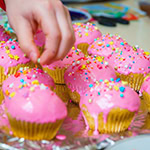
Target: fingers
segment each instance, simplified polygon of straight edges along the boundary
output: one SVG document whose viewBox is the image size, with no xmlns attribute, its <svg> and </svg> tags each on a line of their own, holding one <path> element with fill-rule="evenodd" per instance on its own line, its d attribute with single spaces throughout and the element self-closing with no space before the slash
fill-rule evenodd
<svg viewBox="0 0 150 150">
<path fill-rule="evenodd" d="M 56 9 L 56 15 L 58 23 L 61 33 L 62 38 L 60 44 L 57 55 L 56 54 L 55 60 L 62 59 L 63 59 L 70 50 L 73 45 L 75 41 L 74 34 L 72 26 L 72 24 L 69 13 L 67 9 L 68 8 L 65 8 L 61 2 L 58 2 Z"/>
<path fill-rule="evenodd" d="M 59 47 L 59 46 L 61 39 L 61 34 L 56 17 L 53 10 L 49 11 L 45 10 L 42 9 L 40 12 L 39 16 L 38 14 L 39 19 L 37 17 L 38 22 L 41 24 L 41 27 L 46 37 L 45 45 L 45 49 L 43 53 L 40 58 L 40 62 L 42 65 L 46 64 L 50 64 L 53 60 L 57 54 Z M 41 17 L 41 20 L 39 20 L 40 19 Z"/>
<path fill-rule="evenodd" d="M 27 55 L 32 61 L 36 63 L 39 56 L 39 52 L 34 42 L 33 41 L 33 35 L 32 28 L 29 22 L 29 20 L 28 22 L 25 18 L 21 18 L 20 17 L 19 22 L 15 28 L 14 26 L 14 29 L 18 37 L 18 40 L 21 48 L 23 52 L 27 54 Z"/>
</svg>

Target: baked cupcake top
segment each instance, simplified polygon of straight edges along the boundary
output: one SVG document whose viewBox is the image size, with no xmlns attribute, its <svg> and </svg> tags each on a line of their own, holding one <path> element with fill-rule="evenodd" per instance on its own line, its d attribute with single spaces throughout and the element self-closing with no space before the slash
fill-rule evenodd
<svg viewBox="0 0 150 150">
<path fill-rule="evenodd" d="M 4 41 L 3 40 L 0 44 L 0 50 L 1 48 L 0 55 L 1 53 L 0 58 L 0 66 L 4 67 L 5 70 L 5 74 L 9 73 L 8 72 L 8 68 L 11 67 L 17 66 L 18 64 L 22 64 L 26 63 L 30 61 L 30 59 L 26 57 L 26 56 L 21 50 L 18 43 L 16 41 L 12 41 L 10 40 L 6 42 Z"/>
<path fill-rule="evenodd" d="M 90 44 L 94 42 L 94 38 L 95 39 L 101 36 L 102 35 L 100 31 L 94 24 L 90 23 L 82 24 L 84 23 L 77 23 L 73 24 L 73 26 L 75 34 L 76 42 L 75 41 L 75 46 L 77 49 L 77 45 L 81 43 L 86 43 Z"/>
<path fill-rule="evenodd" d="M 116 53 L 120 51 L 127 50 L 129 50 L 131 47 L 127 42 L 118 35 L 107 34 L 102 36 L 94 40 L 94 42 L 90 45 L 88 49 L 88 53 L 93 55 L 108 56 L 112 54 L 112 53 Z"/>
<path fill-rule="evenodd" d="M 65 105 L 56 94 L 49 89 L 49 87 L 43 84 L 32 84 L 28 86 L 18 89 L 18 91 L 17 92 L 13 92 L 13 94 L 5 99 L 5 107 L 7 111 L 12 117 L 17 119 L 18 120 L 34 123 L 41 123 L 56 122 L 56 120 L 64 119 L 67 115 L 67 110 Z"/>
<path fill-rule="evenodd" d="M 137 93 L 129 87 L 125 85 L 128 83 L 124 82 L 121 82 L 119 77 L 118 79 L 105 80 L 101 82 L 97 85 L 93 87 L 91 87 L 91 89 L 85 93 L 85 95 L 81 97 L 80 102 L 80 107 L 83 111 L 84 110 L 86 105 L 87 109 L 92 116 L 98 116 L 102 111 L 105 122 L 107 120 L 107 116 L 110 111 L 114 108 L 117 108 L 129 110 L 129 111 L 134 112 L 138 111 L 140 104 L 140 99 Z"/>
<path fill-rule="evenodd" d="M 95 83 L 105 79 L 116 78 L 115 71 L 110 67 L 109 66 L 108 62 L 104 60 L 104 57 L 84 57 L 80 58 L 71 64 L 66 71 L 64 76 L 65 82 L 69 88 L 73 91 L 78 90 L 79 93 L 83 91 L 83 89 L 85 90 L 88 88 L 92 87 Z"/>
<path fill-rule="evenodd" d="M 126 51 L 123 51 L 123 50 L 113 54 L 108 58 L 108 61 L 111 65 L 116 71 L 122 74 L 128 75 L 130 73 L 141 73 L 145 75 L 150 72 L 150 53 L 148 52 L 143 52 L 145 51 L 137 47 L 131 47 L 133 48 Z"/>
<path fill-rule="evenodd" d="M 150 75 L 149 75 L 147 76 L 146 76 L 140 90 L 142 93 L 144 91 L 148 93 L 149 95 L 150 93 Z"/>
<path fill-rule="evenodd" d="M 4 28 L 0 25 L 0 41 L 9 41 L 7 40 L 11 39 L 10 35 L 8 35 Z"/>
<path fill-rule="evenodd" d="M 71 63 L 75 61 L 81 57 L 85 56 L 84 55 L 81 51 L 82 50 L 76 49 L 74 48 L 76 47 L 72 47 L 72 49 L 70 51 L 63 60 L 60 60 L 56 61 L 49 65 L 44 65 L 44 67 L 46 67 L 52 70 L 55 70 L 57 68 L 62 68 L 60 69 L 64 68 L 68 68 L 68 67 Z"/>
<path fill-rule="evenodd" d="M 8 96 L 9 96 L 9 94 L 21 87 L 23 87 L 33 83 L 36 84 L 42 83 L 50 87 L 55 87 L 55 85 L 53 79 L 47 74 L 42 70 L 37 68 L 20 68 L 18 72 L 15 74 L 8 77 L 3 83 L 2 89 L 5 95 Z"/>
<path fill-rule="evenodd" d="M 42 47 L 45 43 L 45 36 L 43 32 L 39 30 L 39 32 L 38 30 L 34 37 L 34 41 L 37 46 Z"/>
</svg>

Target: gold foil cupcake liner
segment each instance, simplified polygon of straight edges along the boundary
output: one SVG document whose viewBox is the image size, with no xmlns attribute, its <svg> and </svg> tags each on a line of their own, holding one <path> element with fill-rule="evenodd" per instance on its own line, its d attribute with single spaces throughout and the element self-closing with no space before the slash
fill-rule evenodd
<svg viewBox="0 0 150 150">
<path fill-rule="evenodd" d="M 0 104 L 2 104 L 2 102 L 4 99 L 4 95 L 2 89 L 2 87 L 0 87 Z"/>
<path fill-rule="evenodd" d="M 53 139 L 56 135 L 63 122 L 63 120 L 58 120 L 54 123 L 42 123 L 44 124 L 33 123 L 17 120 L 13 118 L 9 115 L 8 116 L 9 121 L 11 128 L 11 129 L 13 132 L 14 136 L 16 136 L 20 138 L 24 138 L 30 140 L 37 140 L 35 141 L 42 140 L 49 140 Z"/>
<path fill-rule="evenodd" d="M 53 79 L 56 84 L 65 84 L 64 78 L 64 74 L 66 70 L 66 68 L 58 68 L 57 66 L 55 70 L 48 69 L 46 66 L 45 68 L 42 69 L 49 74 Z"/>
<path fill-rule="evenodd" d="M 103 113 L 100 113 L 97 118 L 98 120 L 97 119 L 98 127 L 98 131 L 101 133 L 117 133 L 127 130 L 131 123 L 133 119 L 135 112 L 131 112 L 125 109 L 115 108 L 113 109 L 109 112 L 109 113 L 107 117 L 107 121 L 105 122 L 104 123 Z M 83 107 L 84 109 L 82 111 L 86 120 L 88 124 L 90 129 L 95 130 L 95 121 L 93 117 L 88 111 L 88 110 L 84 108 L 86 108 L 85 104 Z"/>
<path fill-rule="evenodd" d="M 142 96 L 143 94 L 142 98 L 146 105 L 148 112 L 150 112 L 150 95 L 145 91 L 143 91 Z"/>
<path fill-rule="evenodd" d="M 31 62 L 28 63 L 24 64 L 18 64 L 17 66 L 11 67 L 8 68 L 8 72 L 6 76 L 5 74 L 5 70 L 4 67 L 0 66 L 0 83 L 2 86 L 3 81 L 7 79 L 8 77 L 9 76 L 14 74 L 21 68 L 28 67 L 32 68 L 36 66 Z"/>
<path fill-rule="evenodd" d="M 126 81 L 130 87 L 134 89 L 135 91 L 139 91 L 144 81 L 144 75 L 142 74 L 137 74 L 131 73 L 127 75 L 122 75 L 124 74 L 115 73 L 117 74 L 117 78 L 118 76 L 122 81 Z"/>
<path fill-rule="evenodd" d="M 88 52 L 87 52 L 89 45 L 88 43 L 80 43 L 82 44 L 78 44 L 77 47 L 79 49 L 83 52 L 84 55 L 88 56 Z"/>
<path fill-rule="evenodd" d="M 57 84 L 55 85 L 56 89 L 55 87 L 53 91 L 57 94 L 56 95 L 61 98 L 63 102 L 67 103 L 70 99 L 70 98 L 67 87 L 68 86 L 64 85 Z"/>
<path fill-rule="evenodd" d="M 68 88 L 68 91 L 70 98 L 73 102 L 78 103 L 80 102 L 80 94 L 77 92 L 76 91 L 72 92 L 71 89 Z"/>
</svg>

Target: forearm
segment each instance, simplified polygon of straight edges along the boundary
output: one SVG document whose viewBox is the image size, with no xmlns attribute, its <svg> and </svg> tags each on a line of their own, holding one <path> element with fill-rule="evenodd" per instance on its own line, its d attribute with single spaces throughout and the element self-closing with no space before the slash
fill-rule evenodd
<svg viewBox="0 0 150 150">
<path fill-rule="evenodd" d="M 5 5 L 4 0 L 0 0 L 0 6 L 3 10 L 7 10 L 6 9 Z"/>
</svg>

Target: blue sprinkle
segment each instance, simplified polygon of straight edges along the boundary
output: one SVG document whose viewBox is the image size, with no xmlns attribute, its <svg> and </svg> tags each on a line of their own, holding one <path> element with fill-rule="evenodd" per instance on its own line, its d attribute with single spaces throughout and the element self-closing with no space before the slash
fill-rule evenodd
<svg viewBox="0 0 150 150">
<path fill-rule="evenodd" d="M 132 62 L 135 63 L 135 61 Z"/>
<path fill-rule="evenodd" d="M 100 95 L 100 92 L 98 92 L 98 95 Z"/>
<path fill-rule="evenodd" d="M 110 81 L 114 81 L 114 78 L 110 78 Z"/>
<path fill-rule="evenodd" d="M 124 45 L 123 41 L 122 43 L 121 41 L 120 45 Z"/>
<path fill-rule="evenodd" d="M 150 67 L 147 68 L 150 69 Z"/>
<path fill-rule="evenodd" d="M 121 92 L 120 97 L 124 97 L 124 93 L 123 95 Z"/>
<path fill-rule="evenodd" d="M 85 95 L 88 96 L 88 94 Z"/>
<path fill-rule="evenodd" d="M 101 47 L 104 48 L 104 46 Z"/>
<path fill-rule="evenodd" d="M 93 86 L 93 84 L 90 84 L 89 87 L 92 88 Z"/>
<path fill-rule="evenodd" d="M 103 79 L 100 79 L 99 82 L 103 82 Z"/>
<path fill-rule="evenodd" d="M 139 53 L 136 54 L 139 55 Z"/>
<path fill-rule="evenodd" d="M 128 57 L 131 58 L 131 56 Z"/>
<path fill-rule="evenodd" d="M 88 77 L 85 78 L 88 80 Z"/>
<path fill-rule="evenodd" d="M 84 74 L 87 75 L 87 73 Z"/>
<path fill-rule="evenodd" d="M 13 45 L 10 47 L 13 49 L 15 49 L 15 46 Z"/>
<path fill-rule="evenodd" d="M 107 44 L 106 47 L 109 47 L 111 45 Z"/>
<path fill-rule="evenodd" d="M 128 68 L 131 69 L 131 67 Z"/>
<path fill-rule="evenodd" d="M 125 87 L 121 87 L 119 88 L 121 92 L 124 92 L 125 91 Z"/>
<path fill-rule="evenodd" d="M 20 79 L 20 82 L 23 83 L 24 81 L 24 79 Z"/>
<path fill-rule="evenodd" d="M 9 39 L 9 41 L 14 41 L 11 39 Z"/>
<path fill-rule="evenodd" d="M 119 82 L 120 80 L 120 78 L 118 78 L 117 77 L 116 82 Z"/>
<path fill-rule="evenodd" d="M 103 62 L 100 63 L 103 64 Z"/>
</svg>

